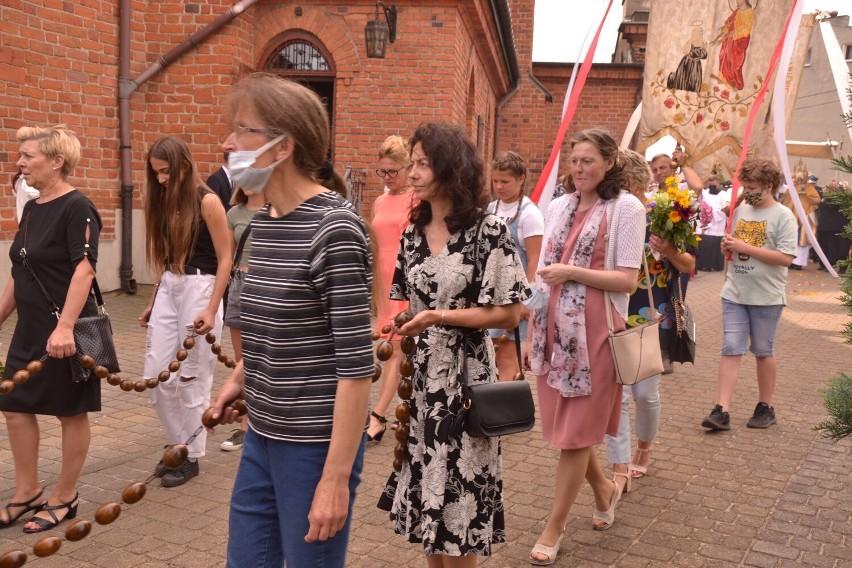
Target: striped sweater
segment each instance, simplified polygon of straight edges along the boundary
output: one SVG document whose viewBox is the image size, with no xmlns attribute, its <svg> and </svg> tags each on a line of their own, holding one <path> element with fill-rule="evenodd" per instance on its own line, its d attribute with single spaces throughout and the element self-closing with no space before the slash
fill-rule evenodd
<svg viewBox="0 0 852 568">
<path fill-rule="evenodd" d="M 245 373 L 245 388 L 251 428 L 263 436 L 288 442 L 326 442 L 330 440 L 337 380 L 367 378 L 373 373 L 370 314 L 372 277 L 369 238 L 364 224 L 350 204 L 333 192 L 327 192 L 307 200 L 286 216 L 276 219 L 269 215 L 269 205 L 262 208 L 252 220 L 252 249 L 241 298 L 241 328 Z"/>
</svg>

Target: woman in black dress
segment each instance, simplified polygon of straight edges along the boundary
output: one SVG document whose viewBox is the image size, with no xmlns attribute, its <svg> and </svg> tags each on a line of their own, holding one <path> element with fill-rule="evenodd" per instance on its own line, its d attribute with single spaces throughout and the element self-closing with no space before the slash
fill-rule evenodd
<svg viewBox="0 0 852 568">
<path fill-rule="evenodd" d="M 474 438 L 465 433 L 444 435 L 446 425 L 461 408 L 462 396 L 458 379 L 462 358 L 467 356 L 468 380 L 471 384 L 497 382 L 494 349 L 487 328 L 514 329 L 520 320 L 520 302 L 528 296 L 524 271 L 507 226 L 497 217 L 482 210 L 487 203 L 482 160 L 461 127 L 444 123 L 422 124 L 412 138 L 409 180 L 419 204 L 410 211 L 411 225 L 404 231 L 390 294 L 392 300 L 409 300 L 413 319 L 396 333 L 416 338 L 409 438 L 406 445 L 410 459 L 405 460 L 400 471 L 393 473 L 379 501 L 379 507 L 389 511 L 396 532 L 423 546 L 429 568 L 464 568 L 476 566 L 478 556 L 490 556 L 493 543 L 505 542 L 499 438 Z M 475 290 L 473 306 L 468 303 L 469 290 Z M 474 262 L 479 266 L 479 276 L 474 283 Z"/>
<path fill-rule="evenodd" d="M 72 381 L 70 357 L 75 354 L 73 328 L 78 316 L 96 315 L 96 306 L 89 293 L 95 273 L 101 219 L 90 200 L 66 181 L 80 159 L 80 144 L 73 132 L 58 126 L 52 128 L 24 127 L 18 130 L 17 139 L 21 144 L 17 165 L 28 185 L 40 191 L 40 197 L 26 204 L 19 229 L 11 246 L 12 275 L 0 299 L 0 325 L 17 309 L 18 318 L 6 361 L 4 379 L 47 353 L 43 371 L 0 398 L 0 406 L 6 421 L 15 466 L 16 488 L 10 501 L 0 512 L 0 528 L 6 528 L 30 511 L 37 512 L 24 526 L 24 532 L 33 533 L 51 529 L 64 520 L 75 517 L 79 499 L 75 486 L 87 455 L 91 436 L 88 412 L 101 410 L 100 382 L 96 379 L 80 383 Z M 62 466 L 55 486 L 45 500 L 37 470 L 39 430 L 36 414 L 57 416 L 62 426 Z M 22 262 L 20 252 L 23 248 L 34 271 L 61 312 L 59 320 L 48 310 L 43 294 Z"/>
</svg>

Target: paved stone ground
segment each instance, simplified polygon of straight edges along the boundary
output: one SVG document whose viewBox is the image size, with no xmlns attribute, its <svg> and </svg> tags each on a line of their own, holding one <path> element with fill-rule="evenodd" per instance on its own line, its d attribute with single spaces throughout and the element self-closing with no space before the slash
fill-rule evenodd
<svg viewBox="0 0 852 568">
<path fill-rule="evenodd" d="M 838 370 L 852 371 L 852 350 L 837 334 L 846 319 L 834 280 L 811 269 L 790 273 L 787 308 L 778 332 L 779 385 L 775 403 L 780 424 L 762 432 L 744 428 L 756 401 L 754 358 L 746 357 L 732 410 L 732 431 L 709 435 L 698 424 L 713 406 L 721 334 L 719 296 L 721 273 L 702 273 L 690 284 L 688 301 L 699 323 L 699 365 L 681 367 L 664 379 L 662 421 L 649 473 L 618 506 L 616 524 L 608 532 L 591 531 L 592 493 L 585 487 L 571 513 L 557 566 L 692 567 L 741 566 L 770 567 L 797 566 L 852 567 L 852 442 L 830 443 L 811 428 L 826 416 L 819 391 Z M 17 548 L 30 554 L 28 567 L 207 567 L 224 565 L 229 495 L 240 453 L 224 453 L 217 447 L 230 433 L 225 427 L 210 437 L 200 476 L 181 488 L 164 489 L 154 482 L 141 502 L 124 508 L 119 520 L 108 526 L 94 525 L 91 535 L 81 542 L 64 542 L 56 556 L 38 560 L 30 552 L 39 535 L 22 535 L 20 523 L 0 532 L 0 552 Z M 90 519 L 100 503 L 119 501 L 122 488 L 131 480 L 144 480 L 161 455 L 164 435 L 145 395 L 104 385 L 104 411 L 92 414 L 93 442 L 79 486 L 82 499 L 79 516 Z M 508 543 L 495 547 L 495 555 L 480 564 L 490 567 L 528 566 L 527 557 L 548 515 L 552 497 L 557 452 L 543 442 L 538 429 L 504 440 L 505 493 Z M 386 516 L 374 505 L 391 469 L 393 438 L 389 432 L 383 441 L 367 449 L 363 482 L 356 505 L 348 566 L 372 568 L 425 565 L 420 549 L 393 534 Z M 135 321 L 151 290 L 143 286 L 139 296 L 107 295 L 125 377 L 138 377 L 143 359 L 144 332 Z M 55 482 L 60 460 L 60 433 L 56 419 L 43 417 L 40 468 L 44 486 L 49 487 Z M 0 499 L 6 501 L 13 493 L 14 469 L 4 424 L 0 422 Z M 11 318 L 0 334 L 4 352 L 15 324 Z M 226 375 L 221 366 L 216 377 L 217 387 Z M 51 533 L 64 535 L 64 525 Z"/>
</svg>

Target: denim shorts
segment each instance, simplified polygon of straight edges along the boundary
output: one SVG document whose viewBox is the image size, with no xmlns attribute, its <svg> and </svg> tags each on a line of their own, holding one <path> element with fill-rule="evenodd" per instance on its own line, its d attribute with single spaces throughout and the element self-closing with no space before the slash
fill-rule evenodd
<svg viewBox="0 0 852 568">
<path fill-rule="evenodd" d="M 781 314 L 783 309 L 783 305 L 770 305 L 766 306 L 742 305 L 722 298 L 723 334 L 723 344 L 721 354 L 725 356 L 733 356 L 745 354 L 747 350 L 759 357 L 768 357 L 774 355 L 774 341 Z"/>
<path fill-rule="evenodd" d="M 498 329 L 489 329 L 489 334 L 492 339 L 496 340 L 503 336 L 502 335 L 506 334 L 508 340 L 514 341 L 516 340 L 514 330 Z M 528 320 L 520 320 L 518 328 L 522 343 L 527 340 Z"/>
</svg>

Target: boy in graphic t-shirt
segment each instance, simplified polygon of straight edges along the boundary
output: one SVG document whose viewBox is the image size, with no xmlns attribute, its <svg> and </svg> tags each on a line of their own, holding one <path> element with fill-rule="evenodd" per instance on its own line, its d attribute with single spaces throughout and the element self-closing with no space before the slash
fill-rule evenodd
<svg viewBox="0 0 852 568">
<path fill-rule="evenodd" d="M 777 368 L 774 353 L 774 338 L 783 307 L 786 303 L 785 290 L 788 268 L 795 257 L 797 224 L 792 212 L 774 199 L 773 194 L 782 181 L 782 174 L 771 161 L 763 159 L 748 159 L 743 164 L 739 176 L 745 201 L 735 209 L 732 234 L 724 236 L 721 245 L 722 254 L 732 256 L 727 265 L 726 281 L 721 292 L 724 336 L 718 375 L 718 399 L 714 408 L 701 425 L 712 430 L 730 430 L 729 408 L 738 377 L 742 356 L 748 348 L 756 357 L 759 400 L 752 417 L 746 422 L 749 428 L 765 428 L 776 423 L 775 413 L 771 403 L 776 384 Z"/>
</svg>

